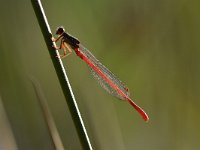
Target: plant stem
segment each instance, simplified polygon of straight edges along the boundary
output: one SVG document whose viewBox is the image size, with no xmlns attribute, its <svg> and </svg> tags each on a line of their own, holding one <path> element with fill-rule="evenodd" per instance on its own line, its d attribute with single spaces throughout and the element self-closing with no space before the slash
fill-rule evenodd
<svg viewBox="0 0 200 150">
<path fill-rule="evenodd" d="M 68 105 L 74 123 L 80 140 L 82 145 L 83 149 L 88 150 L 92 150 L 92 146 L 91 144 L 83 121 L 77 104 L 71 87 L 69 81 L 64 67 L 62 62 L 60 58 L 56 58 L 57 55 L 59 54 L 57 50 L 56 50 L 51 46 L 56 43 L 52 43 L 51 39 L 52 35 L 51 32 L 45 13 L 40 0 L 31 0 L 32 4 L 33 7 L 37 18 L 48 49 L 50 55 L 60 83 L 62 89 Z"/>
</svg>

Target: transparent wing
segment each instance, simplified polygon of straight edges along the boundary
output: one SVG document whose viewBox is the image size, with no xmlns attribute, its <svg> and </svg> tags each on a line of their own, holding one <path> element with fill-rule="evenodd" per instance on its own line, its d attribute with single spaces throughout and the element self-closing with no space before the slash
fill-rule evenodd
<svg viewBox="0 0 200 150">
<path fill-rule="evenodd" d="M 96 58 L 89 50 L 80 44 L 79 47 L 80 45 L 79 49 L 84 56 L 94 64 L 99 71 L 103 73 L 106 77 L 107 78 L 113 83 L 114 83 L 128 98 L 130 94 L 128 90 L 128 89 L 122 81 L 121 81 L 107 68 L 97 59 Z M 114 89 L 104 78 L 91 67 L 89 67 L 91 71 L 91 72 L 94 77 L 98 82 L 107 92 L 116 97 L 120 99 L 125 100 L 125 98 Z"/>
</svg>

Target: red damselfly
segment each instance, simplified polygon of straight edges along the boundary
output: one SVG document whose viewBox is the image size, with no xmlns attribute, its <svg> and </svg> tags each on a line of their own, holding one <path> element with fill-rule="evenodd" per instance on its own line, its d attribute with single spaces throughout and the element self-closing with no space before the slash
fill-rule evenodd
<svg viewBox="0 0 200 150">
<path fill-rule="evenodd" d="M 56 39 L 52 37 L 52 42 L 56 42 L 60 40 L 61 42 L 59 47 L 54 47 L 57 49 L 63 49 L 65 54 L 57 56 L 58 57 L 63 58 L 67 56 L 72 53 L 72 49 L 76 52 L 77 56 L 78 56 L 87 63 L 90 69 L 92 74 L 94 77 L 105 90 L 112 95 L 122 100 L 126 100 L 129 104 L 135 108 L 145 121 L 148 121 L 149 119 L 148 115 L 138 105 L 131 100 L 130 95 L 128 89 L 124 84 L 122 81 L 121 81 L 108 69 L 86 48 L 82 45 L 80 44 L 79 40 L 65 32 L 64 28 L 59 26 L 56 32 L 56 33 L 59 37 Z M 67 53 L 68 50 L 68 55 Z"/>
</svg>

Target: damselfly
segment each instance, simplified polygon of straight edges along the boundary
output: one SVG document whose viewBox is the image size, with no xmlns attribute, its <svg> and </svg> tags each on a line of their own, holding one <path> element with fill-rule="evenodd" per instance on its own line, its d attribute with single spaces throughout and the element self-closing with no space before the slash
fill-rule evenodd
<svg viewBox="0 0 200 150">
<path fill-rule="evenodd" d="M 72 49 L 76 52 L 77 56 L 78 56 L 87 63 L 90 69 L 92 74 L 94 77 L 105 90 L 112 95 L 122 100 L 126 100 L 129 104 L 135 108 L 145 121 L 148 121 L 149 119 L 148 115 L 137 104 L 133 102 L 129 96 L 130 96 L 128 89 L 123 83 L 122 81 L 121 81 L 108 69 L 87 49 L 82 45 L 80 44 L 79 40 L 65 32 L 64 28 L 59 26 L 56 32 L 58 36 L 58 38 L 56 39 L 52 37 L 52 41 L 56 43 L 59 39 L 61 42 L 59 47 L 56 46 L 55 49 L 62 49 L 64 50 L 64 54 L 57 57 L 65 58 L 63 57 L 65 57 L 72 53 Z M 68 53 L 67 55 L 67 51 L 68 49 Z"/>
</svg>

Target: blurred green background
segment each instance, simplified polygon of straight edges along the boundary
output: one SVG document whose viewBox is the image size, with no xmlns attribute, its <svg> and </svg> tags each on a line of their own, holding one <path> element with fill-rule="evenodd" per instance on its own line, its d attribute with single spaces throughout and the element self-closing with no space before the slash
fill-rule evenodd
<svg viewBox="0 0 200 150">
<path fill-rule="evenodd" d="M 89 0 L 58 0 L 42 0 L 50 26 L 54 33 L 57 26 L 63 25 L 67 31 L 76 37 L 89 49 L 93 52 L 95 56 L 113 72 L 129 87 L 133 99 L 138 104 L 149 114 L 150 121 L 146 124 L 134 109 L 125 102 L 117 100 L 105 92 L 93 79 L 85 63 L 74 54 L 63 60 L 65 67 L 93 146 L 95 150 L 174 150 L 197 150 L 200 146 L 200 79 L 199 57 L 200 53 L 200 21 L 199 17 L 200 11 L 200 2 L 196 0 L 191 1 L 183 0 L 103 0 L 99 1 Z M 42 112 L 31 82 L 31 78 L 37 79 L 49 106 L 65 149 L 69 150 L 82 149 L 56 74 L 30 1 L 24 0 L 17 1 L 13 0 L 1 1 L 0 10 L 0 70 L 0 149 L 5 150 L 15 149 L 26 150 L 55 150 Z"/>
</svg>

